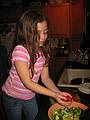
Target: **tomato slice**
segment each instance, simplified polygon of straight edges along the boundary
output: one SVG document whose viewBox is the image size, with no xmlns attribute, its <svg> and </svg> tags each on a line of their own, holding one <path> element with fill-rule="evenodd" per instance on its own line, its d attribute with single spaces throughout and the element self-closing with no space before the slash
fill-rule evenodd
<svg viewBox="0 0 90 120">
<path fill-rule="evenodd" d="M 68 101 L 72 101 L 72 97 L 68 96 L 66 96 L 67 100 Z"/>
<path fill-rule="evenodd" d="M 67 96 L 63 99 L 61 99 L 65 102 L 67 102 L 72 101 L 72 97 L 68 96 Z"/>
</svg>

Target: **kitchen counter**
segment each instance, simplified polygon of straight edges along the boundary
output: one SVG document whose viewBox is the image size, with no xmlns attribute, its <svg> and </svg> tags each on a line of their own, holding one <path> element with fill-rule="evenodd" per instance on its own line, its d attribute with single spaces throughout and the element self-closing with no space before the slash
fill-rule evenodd
<svg viewBox="0 0 90 120">
<path fill-rule="evenodd" d="M 81 83 L 85 81 L 86 80 L 88 80 L 90 83 L 90 69 L 75 69 L 69 68 L 65 68 L 62 73 L 60 77 L 57 85 L 60 86 L 58 85 L 63 83 L 66 84 L 71 84 L 72 80 L 77 80 L 76 83 L 80 82 L 78 80 L 82 79 L 81 82 Z"/>
<path fill-rule="evenodd" d="M 48 97 L 45 97 L 45 99 L 43 105 L 39 111 L 38 115 L 37 115 L 35 120 L 50 120 L 48 116 L 48 110 L 51 106 L 53 104 L 57 102 L 53 99 Z M 80 102 L 88 106 L 89 108 L 90 106 L 90 100 L 89 102 L 90 98 L 89 96 L 84 96 L 84 98 L 83 98 L 81 93 L 78 93 L 80 92 L 76 89 L 66 88 L 60 88 L 61 91 L 65 91 L 68 92 L 73 95 L 75 101 Z M 86 97 L 88 99 L 83 99 Z M 53 103 L 52 104 L 52 102 L 53 102 Z"/>
<path fill-rule="evenodd" d="M 57 85 L 60 89 L 60 90 L 64 90 L 68 92 L 69 91 L 72 95 L 76 95 L 75 94 L 80 97 L 80 102 L 81 102 L 89 106 L 90 106 L 90 94 L 86 94 L 79 91 L 78 88 L 74 87 L 69 86 L 71 87 L 69 87 L 65 86 L 66 84 L 71 85 L 72 85 L 72 81 L 75 81 L 73 83 L 75 84 L 73 85 L 78 85 L 84 82 L 89 82 L 90 84 L 90 66 L 86 65 L 76 62 L 71 62 L 73 63 L 67 62 L 66 62 L 63 68 L 61 75 L 59 77 Z M 64 86 L 63 85 L 64 83 Z"/>
<path fill-rule="evenodd" d="M 81 62 L 74 61 L 70 61 L 66 60 L 65 67 L 65 68 L 78 69 L 90 69 L 90 65 L 79 63 Z"/>
<path fill-rule="evenodd" d="M 82 64 L 78 62 L 74 61 L 66 61 L 63 67 L 62 66 L 62 70 L 59 72 L 60 74 L 59 73 L 57 79 L 58 77 L 58 84 L 56 85 L 63 83 L 68 84 L 69 83 L 70 85 L 71 81 L 72 80 L 78 78 L 85 79 L 89 79 L 90 81 L 90 66 L 86 65 L 87 64 Z"/>
<path fill-rule="evenodd" d="M 57 85 L 61 91 L 65 91 L 71 93 L 73 96 L 75 101 L 77 101 L 87 105 L 88 106 L 90 106 L 90 96 L 82 94 L 83 93 L 79 93 L 81 92 L 77 90 L 79 89 L 74 88 L 60 87 L 58 85 L 57 83 Z M 42 107 L 40 107 L 38 115 L 37 115 L 35 120 L 49 120 L 48 114 L 48 110 L 50 106 L 56 102 L 56 101 L 51 98 L 45 96 L 43 101 L 42 106 L 40 105 Z M 61 84 L 60 80 L 64 80 L 62 79 L 66 77 L 66 81 L 67 80 L 67 76 L 65 76 L 66 74 L 65 72 L 67 69 L 74 70 L 72 69 L 76 70 L 77 68 L 76 67 L 78 67 L 78 71 L 80 68 L 81 63 L 80 65 L 79 62 L 77 66 L 76 65 L 76 63 L 73 63 L 75 64 L 71 67 L 73 68 L 70 68 L 70 63 L 65 63 L 63 66 L 61 72 L 60 70 L 60 75 L 58 75 L 59 77 L 58 76 L 59 80 L 58 83 Z M 81 66 L 82 70 L 82 71 L 87 69 L 86 74 L 88 70 L 89 71 L 89 74 L 86 76 L 88 77 L 90 77 L 90 76 L 89 76 L 90 72 L 89 70 L 90 70 L 88 66 L 85 65 Z"/>
</svg>

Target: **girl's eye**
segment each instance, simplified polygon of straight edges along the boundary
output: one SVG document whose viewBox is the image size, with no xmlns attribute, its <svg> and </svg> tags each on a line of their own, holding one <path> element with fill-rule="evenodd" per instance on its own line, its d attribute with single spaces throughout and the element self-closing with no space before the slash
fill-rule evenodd
<svg viewBox="0 0 90 120">
<path fill-rule="evenodd" d="M 48 31 L 47 29 L 44 33 L 46 33 L 44 34 L 48 33 Z"/>
<path fill-rule="evenodd" d="M 41 32 L 43 31 L 38 31 L 38 35 L 43 34 L 41 33 L 46 34 L 48 33 L 48 30 L 44 30 L 46 31 Z"/>
</svg>

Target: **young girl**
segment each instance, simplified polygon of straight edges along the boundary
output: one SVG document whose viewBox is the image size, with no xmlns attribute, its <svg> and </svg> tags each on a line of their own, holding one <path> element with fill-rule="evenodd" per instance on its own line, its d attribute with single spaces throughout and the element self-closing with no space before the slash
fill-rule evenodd
<svg viewBox="0 0 90 120">
<path fill-rule="evenodd" d="M 28 10 L 22 15 L 18 23 L 16 31 L 15 46 L 11 54 L 11 68 L 9 72 L 9 75 L 5 83 L 2 88 L 4 94 L 3 95 L 3 102 L 4 104 L 7 117 L 8 120 L 21 120 L 22 113 L 22 109 L 26 118 L 26 120 L 34 120 L 35 116 L 37 115 L 38 111 L 37 103 L 35 97 L 35 93 L 39 93 L 53 98 L 56 99 L 57 102 L 63 105 L 67 105 L 71 103 L 70 102 L 66 102 L 62 100 L 66 98 L 66 96 L 73 97 L 68 93 L 59 91 L 59 89 L 55 86 L 54 82 L 50 79 L 48 70 L 49 52 L 49 48 L 47 43 L 48 31 L 48 22 L 46 18 L 42 15 L 34 11 Z M 40 76 L 41 76 L 41 80 L 45 87 L 42 86 L 38 84 L 38 81 Z"/>
</svg>

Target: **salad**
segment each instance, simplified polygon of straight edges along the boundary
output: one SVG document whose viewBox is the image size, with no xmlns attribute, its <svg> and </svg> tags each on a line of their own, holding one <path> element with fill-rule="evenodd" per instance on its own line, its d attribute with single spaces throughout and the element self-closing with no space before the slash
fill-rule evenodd
<svg viewBox="0 0 90 120">
<path fill-rule="evenodd" d="M 64 107 L 62 108 L 56 109 L 53 111 L 51 116 L 52 120 L 79 120 L 79 117 L 81 113 L 82 109 L 78 107 L 74 107 L 68 108 L 69 107 Z"/>
</svg>

